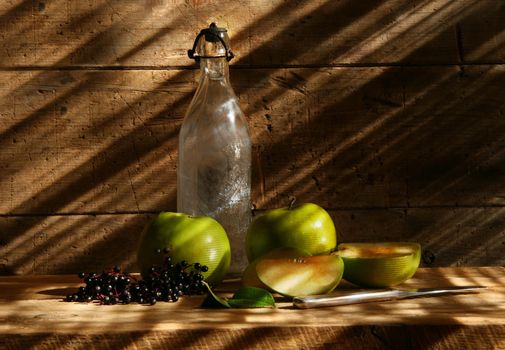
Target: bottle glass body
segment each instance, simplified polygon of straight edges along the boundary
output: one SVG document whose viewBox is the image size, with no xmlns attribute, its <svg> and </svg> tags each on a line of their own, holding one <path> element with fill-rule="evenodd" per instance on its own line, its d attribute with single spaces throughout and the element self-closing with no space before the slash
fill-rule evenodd
<svg viewBox="0 0 505 350">
<path fill-rule="evenodd" d="M 250 200 L 251 184 L 251 143 L 246 120 L 239 106 L 237 98 L 230 84 L 228 74 L 228 62 L 222 57 L 200 59 L 201 76 L 198 88 L 185 116 L 179 137 L 179 152 L 177 178 L 177 210 L 186 214 L 211 216 L 223 225 L 229 237 L 232 251 L 231 273 L 240 273 L 248 263 L 245 252 L 245 235 L 251 219 L 251 204 Z"/>
</svg>

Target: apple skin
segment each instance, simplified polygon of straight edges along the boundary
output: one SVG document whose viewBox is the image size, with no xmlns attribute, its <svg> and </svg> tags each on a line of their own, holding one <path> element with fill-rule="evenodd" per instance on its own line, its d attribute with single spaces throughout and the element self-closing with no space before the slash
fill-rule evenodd
<svg viewBox="0 0 505 350">
<path fill-rule="evenodd" d="M 404 282 L 412 277 L 415 273 L 420 263 L 421 255 L 421 244 L 410 242 L 380 242 L 378 243 L 344 243 L 339 245 L 338 249 L 338 253 L 342 258 L 345 266 L 344 275 L 344 279 L 358 286 L 368 288 L 382 288 L 391 287 Z"/>
<path fill-rule="evenodd" d="M 162 212 L 145 228 L 142 234 L 137 254 L 137 263 L 144 277 L 148 275 L 150 267 L 154 264 L 163 265 L 163 254 L 156 253 L 157 249 L 169 248 L 169 254 L 174 264 L 183 260 L 189 263 L 197 262 L 208 267 L 208 271 L 202 274 L 207 282 L 212 285 L 220 284 L 229 269 L 231 259 L 230 244 L 224 228 L 214 219 L 206 216 L 191 216 L 186 214 L 169 212 Z"/>
<path fill-rule="evenodd" d="M 305 251 L 311 255 L 326 254 L 330 252 L 336 248 L 337 240 L 335 226 L 329 214 L 321 207 L 315 204 L 309 203 L 305 203 L 286 208 L 273 209 L 258 217 L 253 220 L 248 230 L 246 237 L 246 253 L 250 263 L 272 250 L 277 248 L 286 247 L 298 249 Z"/>
</svg>

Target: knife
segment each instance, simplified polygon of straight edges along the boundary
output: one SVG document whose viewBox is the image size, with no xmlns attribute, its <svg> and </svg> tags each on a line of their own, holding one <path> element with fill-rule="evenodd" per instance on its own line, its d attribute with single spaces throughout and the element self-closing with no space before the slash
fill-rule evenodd
<svg viewBox="0 0 505 350">
<path fill-rule="evenodd" d="M 385 289 L 362 291 L 354 292 L 350 294 L 336 294 L 316 295 L 300 297 L 295 297 L 293 300 L 294 307 L 303 309 L 320 307 L 346 305 L 351 304 L 363 303 L 375 301 L 381 301 L 420 297 L 425 296 L 435 296 L 451 294 L 468 293 L 473 293 L 486 288 L 483 286 L 450 286 L 452 287 L 438 288 L 401 289 Z"/>
</svg>

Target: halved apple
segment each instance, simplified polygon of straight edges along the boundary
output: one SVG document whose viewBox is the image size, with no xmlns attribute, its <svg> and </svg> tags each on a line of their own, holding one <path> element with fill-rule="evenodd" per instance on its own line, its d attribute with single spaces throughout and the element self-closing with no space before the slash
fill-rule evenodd
<svg viewBox="0 0 505 350">
<path fill-rule="evenodd" d="M 337 255 L 323 255 L 319 256 L 311 256 L 292 258 L 260 258 L 256 265 L 256 270 L 259 280 L 274 291 L 287 296 L 303 296 L 317 294 L 324 294 L 332 291 L 339 283 L 342 277 L 344 267 L 342 259 Z"/>
<path fill-rule="evenodd" d="M 267 258 L 278 259 L 285 258 L 285 259 L 302 257 L 303 256 L 309 256 L 310 254 L 304 251 L 298 249 L 292 248 L 284 247 L 275 249 L 266 254 L 262 257 L 258 258 L 248 265 L 244 271 L 242 277 L 242 285 L 245 287 L 254 287 L 266 289 L 269 289 L 258 277 L 256 270 L 256 266 L 258 262 L 262 259 L 269 259 Z"/>
<path fill-rule="evenodd" d="M 412 277 L 415 273 L 420 263 L 421 251 L 421 247 L 418 243 L 404 242 L 387 242 L 383 243 L 343 243 L 338 246 L 338 254 L 343 260 L 345 268 L 343 278 L 352 283 L 362 287 L 369 287 L 380 288 L 393 286 L 401 283 Z"/>
</svg>

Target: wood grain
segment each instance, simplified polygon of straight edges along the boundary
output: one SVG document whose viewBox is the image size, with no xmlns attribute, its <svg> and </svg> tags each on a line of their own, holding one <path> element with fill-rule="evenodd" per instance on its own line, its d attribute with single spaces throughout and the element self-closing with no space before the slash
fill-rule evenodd
<svg viewBox="0 0 505 350">
<path fill-rule="evenodd" d="M 262 327 L 251 329 L 233 329 L 229 330 L 213 329 L 197 330 L 157 331 L 141 332 L 137 331 L 99 335 L 95 334 L 91 335 L 80 334 L 72 335 L 65 334 L 56 336 L 50 334 L 18 335 L 0 336 L 0 344 L 4 345 L 6 349 L 59 349 L 64 348 L 71 349 L 85 347 L 97 347 L 114 350 L 119 348 L 130 349 L 148 348 L 153 349 L 172 349 L 170 348 L 203 350 L 216 349 L 259 349 L 274 350 L 295 349 L 319 346 L 323 348 L 346 346 L 355 349 L 388 349 L 380 340 L 375 337 L 369 327 L 356 326 L 343 329 L 326 327 L 291 327 L 287 328 L 271 327 Z"/>
<path fill-rule="evenodd" d="M 505 102 L 501 96 L 505 68 L 496 66 L 459 69 L 455 67 L 407 68 L 344 68 L 232 70 L 232 80 L 248 118 L 255 147 L 253 167 L 254 202 L 259 209 L 286 205 L 292 195 L 302 201 L 314 201 L 329 209 L 379 207 L 468 206 L 503 205 L 505 196 L 501 183 L 505 180 L 501 158 L 505 120 Z M 177 71 L 104 71 L 0 73 L 1 79 L 9 83 L 1 87 L 0 160 L 5 165 L 0 177 L 0 213 L 12 214 L 97 213 L 174 210 L 178 130 L 196 84 L 197 72 L 181 70 Z M 476 123 L 473 116 L 477 114 L 486 114 Z"/>
<path fill-rule="evenodd" d="M 255 149 L 253 167 L 253 203 L 261 210 L 287 205 L 293 195 L 301 202 L 315 202 L 334 212 L 341 241 L 372 240 L 417 240 L 436 256 L 426 260 L 435 265 L 492 265 L 505 263 L 499 251 L 505 241 L 503 234 L 504 174 L 502 158 L 505 127 L 505 103 L 501 93 L 505 72 L 501 66 L 478 66 L 461 69 L 456 67 L 341 68 L 232 70 L 232 80 L 249 121 Z M 1 87 L 0 160 L 4 167 L 0 175 L 0 211 L 5 217 L 1 219 L 0 235 L 4 272 L 33 273 L 71 272 L 81 266 L 93 269 L 100 264 L 125 262 L 134 250 L 140 227 L 132 221 L 146 223 L 146 214 L 132 220 L 128 214 L 175 210 L 177 138 L 183 115 L 196 84 L 198 73 L 190 70 L 164 71 L 69 71 L 2 72 L 0 76 L 7 84 Z M 122 242 L 126 248 L 116 256 L 107 254 L 107 244 L 88 250 L 64 250 L 68 242 L 77 245 L 82 238 L 88 247 L 102 242 Z M 91 216 L 95 214 L 126 214 L 122 216 Z M 476 122 L 474 115 L 485 116 Z"/>
<path fill-rule="evenodd" d="M 0 142 L 5 150 L 0 156 L 6 167 L 1 176 L 2 212 L 53 212 L 62 211 L 77 212 L 90 211 L 145 210 L 145 192 L 136 186 L 149 187 L 156 195 L 149 200 L 151 208 L 163 207 L 175 197 L 176 157 L 175 151 L 180 122 L 194 85 L 192 71 L 165 72 L 41 72 L 32 73 L 6 73 L 5 78 L 13 82 L 12 89 L 2 89 L 3 115 L 1 124 L 2 136 Z"/>
<path fill-rule="evenodd" d="M 504 70 L 498 67 L 452 68 L 418 68 L 382 68 L 320 70 L 320 75 L 310 76 L 314 71 L 287 71 L 272 78 L 276 83 L 280 80 L 288 86 L 297 86 L 300 90 L 295 100 L 266 108 L 264 118 L 267 123 L 267 137 L 257 139 L 260 150 L 259 163 L 266 180 L 258 186 L 264 192 L 259 194 L 261 206 L 284 206 L 292 195 L 303 201 L 317 201 L 328 208 L 351 207 L 472 206 L 501 204 L 500 172 L 500 145 L 504 127 L 502 90 Z M 477 122 L 474 115 L 483 115 Z M 296 85 L 297 78 L 304 82 Z"/>
<path fill-rule="evenodd" d="M 135 269 L 133 256 L 140 230 L 156 211 L 176 209 L 176 176 L 177 138 L 182 119 L 198 81 L 198 70 L 185 55 L 198 31 L 213 21 L 228 28 L 237 59 L 232 62 L 231 79 L 249 122 L 254 144 L 253 179 L 253 203 L 260 211 L 286 205 L 293 196 L 300 202 L 315 202 L 329 209 L 336 222 L 340 241 L 417 240 L 426 248 L 424 263 L 428 266 L 465 265 L 503 265 L 505 182 L 503 157 L 505 126 L 505 72 L 504 3 L 499 0 L 390 0 L 381 2 L 331 1 L 287 1 L 275 0 L 220 2 L 204 0 L 155 0 L 138 1 L 0 0 L 0 261 L 0 273 L 62 273 L 120 263 Z M 110 248 L 122 246 L 111 254 Z"/>
<path fill-rule="evenodd" d="M 138 271 L 136 264 L 136 252 L 141 233 L 154 214 L 126 214 L 68 215 L 0 217 L 1 244 L 0 249 L 0 274 L 44 274 L 75 273 L 79 271 L 101 271 L 106 268 L 119 264 L 129 271 Z M 334 220 L 337 231 L 338 242 L 403 241 L 415 241 L 421 243 L 423 250 L 422 266 L 453 266 L 505 265 L 503 250 L 505 239 L 505 208 L 435 208 L 377 209 L 360 209 L 334 210 L 329 212 Z"/>
<path fill-rule="evenodd" d="M 105 307 L 93 304 L 64 303 L 59 300 L 70 289 L 78 287 L 77 277 L 68 276 L 0 277 L 0 289 L 0 338 L 9 349 L 24 346 L 64 346 L 71 348 L 96 341 L 108 348 L 120 345 L 133 347 L 153 343 L 154 349 L 166 346 L 168 339 L 174 344 L 199 348 L 235 348 L 245 346 L 249 348 L 289 348 L 334 346 L 338 344 L 355 345 L 359 348 L 387 348 L 394 345 L 403 347 L 445 349 L 471 344 L 472 348 L 499 348 L 504 345 L 505 317 L 505 284 L 503 267 L 489 268 L 465 268 L 421 269 L 405 286 L 420 287 L 479 284 L 489 287 L 481 293 L 343 306 L 319 309 L 298 310 L 292 309 L 289 302 L 278 299 L 278 309 L 263 309 L 205 310 L 197 308 L 202 299 L 198 297 L 186 298 L 177 303 L 157 303 L 153 308 L 134 304 Z M 233 286 L 225 284 L 219 288 L 225 291 Z"/>
<path fill-rule="evenodd" d="M 1 66 L 6 67 L 35 66 L 182 66 L 193 64 L 186 56 L 186 50 L 190 48 L 198 31 L 214 20 L 229 29 L 238 59 L 236 63 L 242 65 L 258 65 L 313 64 L 320 65 L 350 63 L 458 63 L 458 47 L 456 37 L 456 26 L 461 23 L 462 38 L 469 38 L 462 47 L 471 58 L 477 46 L 489 40 L 495 40 L 494 45 L 498 51 L 502 39 L 493 39 L 505 18 L 498 1 L 447 0 L 425 1 L 392 0 L 380 3 L 317 0 L 308 2 L 271 0 L 230 2 L 166 0 L 146 1 L 120 1 L 90 0 L 74 2 L 69 0 L 31 1 L 9 0 L 0 5 L 0 30 Z M 503 63 L 503 55 L 484 51 L 476 54 L 482 59 L 497 59 Z M 482 19 L 489 18 L 491 25 L 482 26 Z"/>
<path fill-rule="evenodd" d="M 16 335 L 0 336 L 0 344 L 7 349 L 65 349 L 96 348 L 113 350 L 118 348 L 135 349 L 146 347 L 160 350 L 169 348 L 207 350 L 212 349 L 250 349 L 283 350 L 312 348 L 331 349 L 339 347 L 368 350 L 385 350 L 393 348 L 404 349 L 428 349 L 439 350 L 470 346 L 474 349 L 504 349 L 503 339 L 505 326 L 476 326 L 471 328 L 459 326 L 409 326 L 395 325 L 391 326 L 307 327 L 259 327 L 251 329 L 234 329 L 224 330 L 218 329 L 163 331 L 140 332 L 136 331 L 121 333 L 87 335 L 87 334 L 60 335 L 44 334 Z"/>
<path fill-rule="evenodd" d="M 505 4 L 501 1 L 488 0 L 477 3 L 471 15 L 461 20 L 460 25 L 460 37 L 462 48 L 462 57 L 465 62 L 499 62 L 503 63 L 505 59 L 505 33 L 504 35 L 505 23 L 504 19 L 505 13 Z"/>
<path fill-rule="evenodd" d="M 72 273 L 83 270 L 90 271 L 100 271 L 118 264 L 122 265 L 124 269 L 137 271 L 136 260 L 137 246 L 143 229 L 151 219 L 150 215 L 76 215 L 72 216 L 24 217 L 14 217 L 0 218 L 0 229 L 2 233 L 2 244 L 0 250 L 0 268 L 1 274 L 19 273 L 24 274 L 45 274 Z"/>
</svg>

